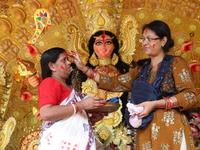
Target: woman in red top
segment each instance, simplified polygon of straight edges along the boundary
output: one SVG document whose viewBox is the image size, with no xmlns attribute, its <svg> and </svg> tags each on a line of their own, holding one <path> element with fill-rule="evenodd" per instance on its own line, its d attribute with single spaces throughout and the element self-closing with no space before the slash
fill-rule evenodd
<svg viewBox="0 0 200 150">
<path fill-rule="evenodd" d="M 77 92 L 67 83 L 70 83 L 71 64 L 66 55 L 66 51 L 64 49 L 56 47 L 48 50 L 43 53 L 40 61 L 43 81 L 40 84 L 38 90 L 38 94 L 40 109 L 40 115 L 43 121 L 42 131 L 41 132 L 39 144 L 39 150 L 56 150 L 62 148 L 62 149 L 89 150 L 96 150 L 95 143 L 94 135 L 92 129 L 92 123 L 96 122 L 103 118 L 104 114 L 93 114 L 90 120 L 86 110 L 97 108 L 104 106 L 105 102 L 102 98 L 98 97 L 90 97 L 82 93 Z"/>
</svg>

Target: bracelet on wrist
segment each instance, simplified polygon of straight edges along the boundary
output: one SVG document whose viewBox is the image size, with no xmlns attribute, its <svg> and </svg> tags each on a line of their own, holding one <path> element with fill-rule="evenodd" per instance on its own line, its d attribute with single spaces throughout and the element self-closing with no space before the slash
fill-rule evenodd
<svg viewBox="0 0 200 150">
<path fill-rule="evenodd" d="M 87 76 L 88 78 L 93 79 L 94 79 L 95 75 L 96 77 L 96 72 L 98 71 L 90 69 L 89 69 L 91 73 L 89 74 L 91 75 Z"/>
<path fill-rule="evenodd" d="M 173 103 L 170 97 L 166 97 L 164 98 L 165 102 L 165 110 L 171 109 L 173 107 Z"/>
<path fill-rule="evenodd" d="M 75 105 L 76 109 L 76 114 L 79 110 L 77 103 L 72 103 Z"/>
<path fill-rule="evenodd" d="M 88 66 L 87 69 L 85 72 L 82 73 L 86 74 L 90 69 Z"/>
<path fill-rule="evenodd" d="M 72 102 L 71 106 L 72 104 L 74 111 L 73 115 L 76 114 L 76 110 L 77 111 L 75 106 Z"/>
</svg>

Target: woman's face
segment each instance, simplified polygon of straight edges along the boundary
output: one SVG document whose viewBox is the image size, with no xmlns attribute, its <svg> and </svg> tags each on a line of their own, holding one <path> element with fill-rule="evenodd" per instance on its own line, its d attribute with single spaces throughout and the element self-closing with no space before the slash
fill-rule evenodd
<svg viewBox="0 0 200 150">
<path fill-rule="evenodd" d="M 96 38 L 94 43 L 93 46 L 94 51 L 98 57 L 107 57 L 111 55 L 114 49 L 114 45 L 112 41 L 112 38 L 109 36 L 105 34 L 103 34 L 97 37 Z"/>
<path fill-rule="evenodd" d="M 162 39 L 159 38 L 155 33 L 155 32 L 147 28 L 146 28 L 143 33 L 143 35 L 140 42 L 142 43 L 142 46 L 145 54 L 149 56 L 155 56 L 159 55 L 159 54 L 164 52 L 162 48 L 162 46 L 164 46 L 166 42 L 166 37 Z"/>
<path fill-rule="evenodd" d="M 56 73 L 59 77 L 64 78 L 68 78 L 69 74 L 70 76 L 71 70 L 71 63 L 67 58 L 65 51 L 64 53 L 62 53 L 60 54 L 58 59 L 53 65 L 54 69 L 55 69 L 54 73 Z"/>
</svg>

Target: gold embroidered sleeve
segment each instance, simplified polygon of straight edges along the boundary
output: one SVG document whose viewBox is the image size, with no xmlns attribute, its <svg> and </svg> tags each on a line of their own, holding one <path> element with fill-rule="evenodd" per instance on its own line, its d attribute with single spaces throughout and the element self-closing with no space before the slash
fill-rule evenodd
<svg viewBox="0 0 200 150">
<path fill-rule="evenodd" d="M 130 71 L 125 74 L 120 75 L 118 76 L 110 77 L 107 75 L 101 75 L 100 73 L 100 77 L 99 88 L 110 91 L 119 92 L 131 91 L 132 87 L 132 82 L 136 79 L 138 71 L 137 67 L 135 68 L 134 68 Z"/>
<path fill-rule="evenodd" d="M 174 59 L 173 66 L 173 74 L 176 88 L 178 92 L 178 94 L 174 96 L 178 99 L 178 101 L 179 103 L 182 108 L 182 111 L 190 108 L 194 106 L 197 102 L 197 92 L 194 85 L 194 81 L 193 81 L 189 66 L 188 67 L 188 63 L 181 57 L 177 57 Z"/>
</svg>

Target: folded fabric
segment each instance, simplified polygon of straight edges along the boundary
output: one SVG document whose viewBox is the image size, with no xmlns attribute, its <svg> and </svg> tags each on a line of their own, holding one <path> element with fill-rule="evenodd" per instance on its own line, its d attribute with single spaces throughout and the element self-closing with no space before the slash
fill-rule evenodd
<svg viewBox="0 0 200 150">
<path fill-rule="evenodd" d="M 114 98 L 110 98 L 110 99 L 106 101 L 108 102 L 112 102 L 119 103 L 119 99 L 121 98 L 118 97 L 112 97 Z"/>
<path fill-rule="evenodd" d="M 142 112 L 144 109 L 145 108 L 141 106 L 137 107 L 133 104 L 131 103 L 127 103 L 127 107 L 129 112 L 130 118 L 129 119 L 129 123 L 133 126 L 131 127 L 138 128 L 140 125 L 141 127 L 142 121 L 142 119 L 138 119 L 138 114 Z"/>
</svg>

